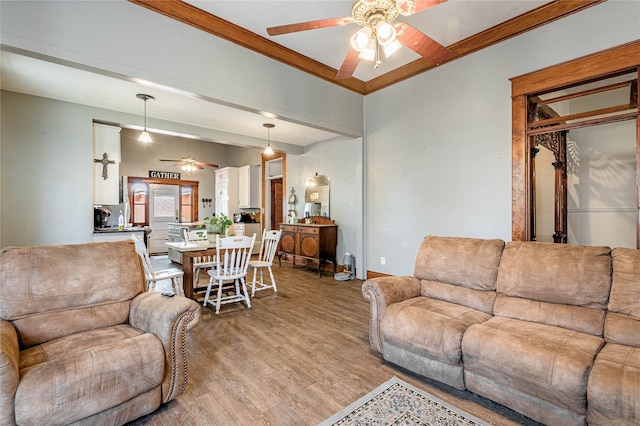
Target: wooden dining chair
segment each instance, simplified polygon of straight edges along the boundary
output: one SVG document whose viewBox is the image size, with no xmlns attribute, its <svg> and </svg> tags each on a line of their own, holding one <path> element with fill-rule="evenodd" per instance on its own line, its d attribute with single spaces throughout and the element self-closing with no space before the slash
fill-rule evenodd
<svg viewBox="0 0 640 426">
<path fill-rule="evenodd" d="M 200 270 L 208 270 L 217 267 L 217 262 L 214 256 L 204 255 L 206 256 L 199 256 L 193 257 L 193 279 L 194 287 L 198 286 L 200 274 Z M 189 231 L 183 229 L 185 242 L 189 243 L 200 244 L 207 247 L 209 242 L 208 233 L 206 229 L 197 229 Z"/>
<path fill-rule="evenodd" d="M 249 266 L 253 268 L 253 279 L 251 285 L 252 288 L 251 297 L 254 297 L 256 291 L 258 291 L 273 288 L 274 293 L 277 292 L 277 288 L 272 269 L 273 260 L 278 248 L 278 244 L 281 236 L 281 231 L 277 230 L 264 230 L 258 258 L 249 262 Z M 270 277 L 270 284 L 264 283 L 263 272 L 265 268 L 267 269 Z M 257 280 L 257 274 L 259 270 L 260 276 L 260 281 Z"/>
<path fill-rule="evenodd" d="M 146 246 L 142 238 L 133 234 L 131 237 L 135 244 L 136 250 L 141 259 L 145 275 L 147 286 L 147 291 L 155 291 L 156 284 L 161 281 L 169 280 L 171 284 L 174 293 L 184 297 L 182 281 L 184 275 L 183 271 L 177 268 L 171 268 L 155 271 L 152 266 L 151 261 L 148 255 Z"/>
<path fill-rule="evenodd" d="M 247 308 L 251 307 L 250 300 L 247 293 L 245 278 L 247 274 L 248 266 L 256 236 L 254 233 L 252 237 L 244 236 L 236 236 L 221 238 L 218 234 L 216 237 L 216 257 L 217 269 L 207 271 L 210 277 L 204 299 L 203 306 L 207 306 L 207 304 L 215 305 L 216 309 L 215 313 L 219 314 L 221 304 L 240 302 L 246 302 Z M 216 292 L 215 299 L 210 298 L 213 287 Z M 223 289 L 226 293 L 223 297 Z"/>
</svg>

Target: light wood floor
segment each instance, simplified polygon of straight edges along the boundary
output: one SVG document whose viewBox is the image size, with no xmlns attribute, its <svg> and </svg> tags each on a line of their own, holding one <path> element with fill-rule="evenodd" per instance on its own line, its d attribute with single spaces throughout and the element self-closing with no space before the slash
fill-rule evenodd
<svg viewBox="0 0 640 426">
<path fill-rule="evenodd" d="M 256 293 L 251 310 L 240 304 L 223 305 L 218 316 L 211 307 L 202 308 L 201 322 L 188 334 L 189 381 L 186 393 L 151 414 L 135 421 L 130 425 L 315 425 L 364 395 L 394 375 L 494 425 L 535 424 L 530 420 L 468 392 L 463 392 L 410 373 L 396 366 L 384 363 L 381 357 L 370 350 L 368 338 L 369 304 L 362 298 L 360 280 L 336 281 L 327 273 L 321 278 L 311 269 L 284 264 L 274 267 L 278 289 L 276 294 L 269 290 Z"/>
</svg>

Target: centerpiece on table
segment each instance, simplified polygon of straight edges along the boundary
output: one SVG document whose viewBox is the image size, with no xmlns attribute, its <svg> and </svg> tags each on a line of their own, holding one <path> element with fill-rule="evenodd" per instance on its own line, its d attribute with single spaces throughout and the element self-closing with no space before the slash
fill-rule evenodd
<svg viewBox="0 0 640 426">
<path fill-rule="evenodd" d="M 226 236 L 229 228 L 233 223 L 223 212 L 219 216 L 205 217 L 203 221 L 207 231 L 209 240 L 215 243 L 215 234 L 221 234 L 222 236 Z"/>
</svg>

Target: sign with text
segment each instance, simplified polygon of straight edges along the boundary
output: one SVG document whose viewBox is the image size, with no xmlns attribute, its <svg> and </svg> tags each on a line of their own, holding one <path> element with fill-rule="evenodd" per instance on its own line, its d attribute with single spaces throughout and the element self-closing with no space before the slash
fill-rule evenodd
<svg viewBox="0 0 640 426">
<path fill-rule="evenodd" d="M 156 171 L 150 170 L 149 173 L 149 178 L 154 178 L 173 179 L 180 180 L 180 173 L 174 172 Z"/>
</svg>

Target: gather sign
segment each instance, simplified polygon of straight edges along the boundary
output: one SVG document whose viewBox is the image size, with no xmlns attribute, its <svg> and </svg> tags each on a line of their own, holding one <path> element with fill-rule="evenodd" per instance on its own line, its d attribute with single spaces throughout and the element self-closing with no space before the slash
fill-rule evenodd
<svg viewBox="0 0 640 426">
<path fill-rule="evenodd" d="M 149 173 L 149 178 L 156 178 L 171 179 L 175 179 L 180 180 L 180 173 L 176 172 L 156 171 L 150 170 Z"/>
</svg>

